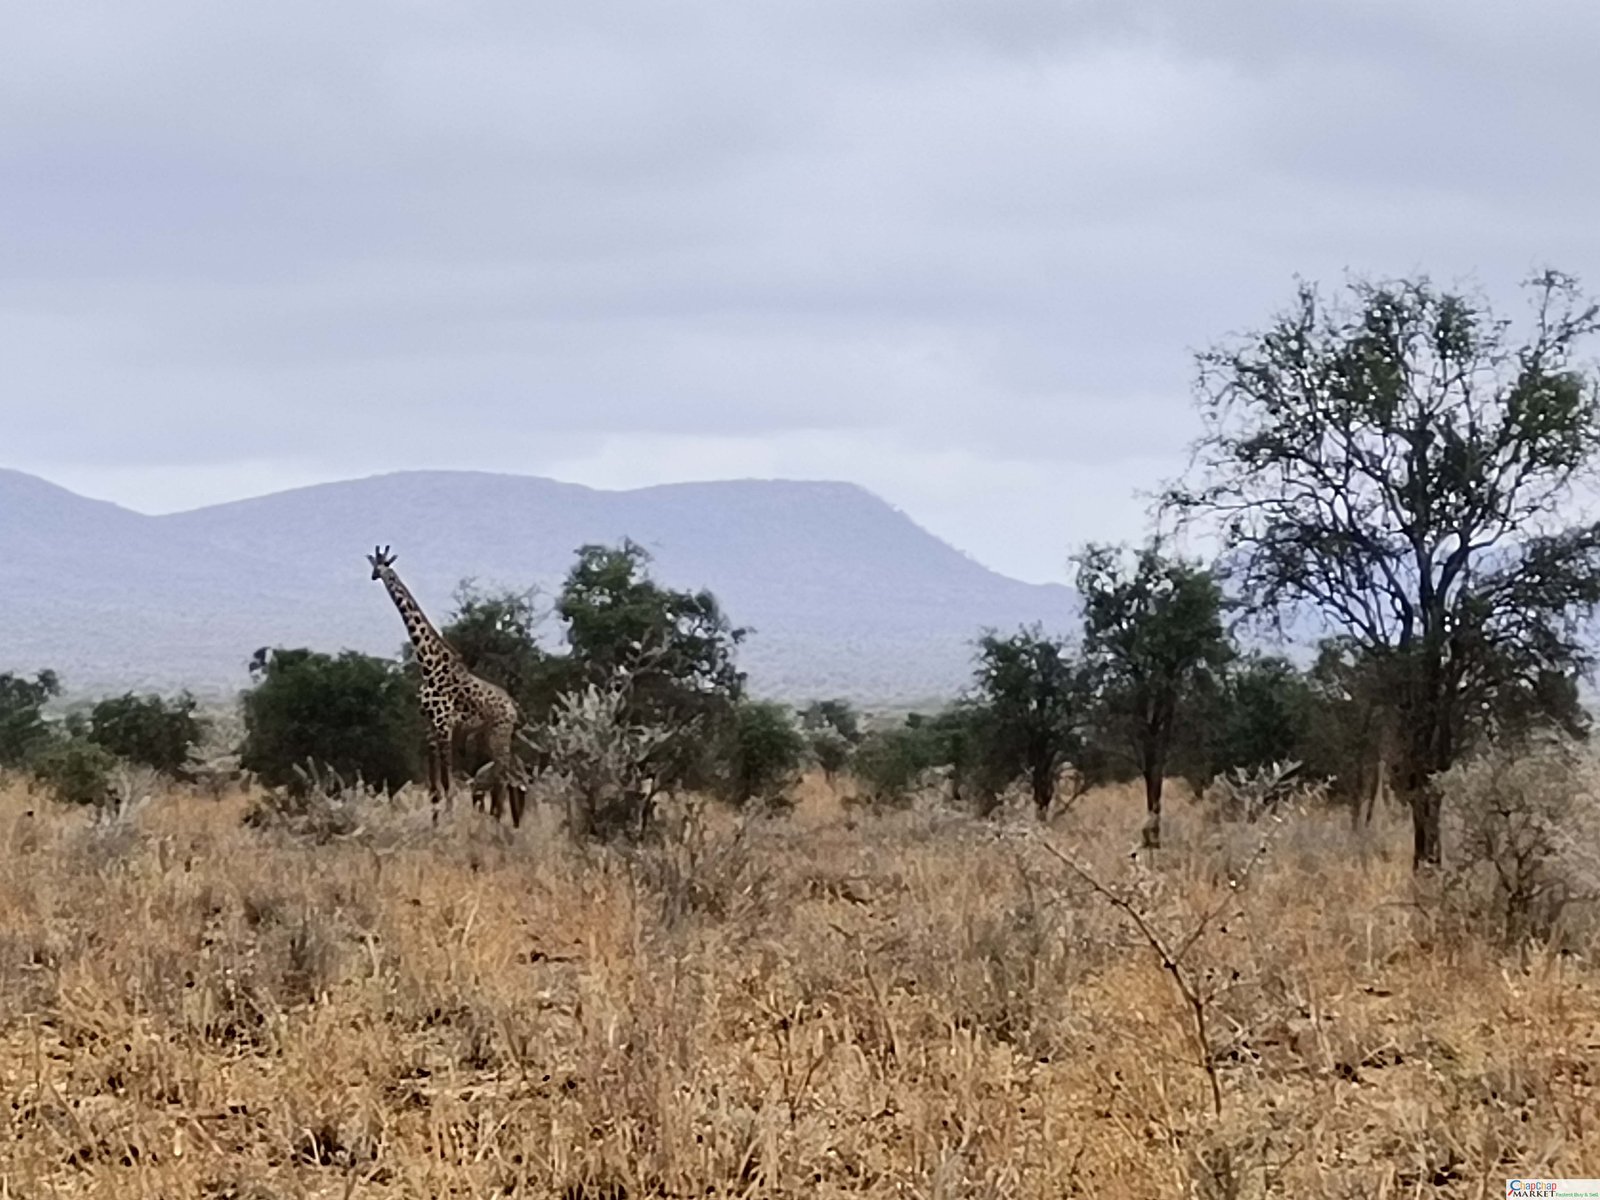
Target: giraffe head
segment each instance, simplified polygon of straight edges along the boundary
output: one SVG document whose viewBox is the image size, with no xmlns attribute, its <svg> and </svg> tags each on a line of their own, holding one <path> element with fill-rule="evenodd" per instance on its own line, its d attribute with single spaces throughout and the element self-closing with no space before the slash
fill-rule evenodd
<svg viewBox="0 0 1600 1200">
<path fill-rule="evenodd" d="M 368 560 L 372 567 L 372 580 L 378 580 L 383 579 L 386 573 L 392 568 L 397 556 L 392 555 L 388 546 L 379 547 L 375 546 L 374 553 L 367 556 Z"/>
</svg>

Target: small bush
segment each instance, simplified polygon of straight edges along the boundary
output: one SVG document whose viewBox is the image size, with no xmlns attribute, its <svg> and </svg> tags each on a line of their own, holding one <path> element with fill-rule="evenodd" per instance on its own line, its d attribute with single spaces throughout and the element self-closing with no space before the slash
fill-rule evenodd
<svg viewBox="0 0 1600 1200">
<path fill-rule="evenodd" d="M 740 807 L 759 801 L 770 807 L 782 806 L 798 775 L 806 754 L 806 739 L 785 706 L 776 703 L 743 701 L 737 706 L 729 737 L 730 745 L 721 791 L 728 802 Z"/>
<path fill-rule="evenodd" d="M 822 770 L 829 783 L 833 782 L 837 774 L 850 766 L 855 750 L 862 737 L 859 714 L 848 701 L 841 699 L 813 701 L 800 712 L 799 721 L 810 761 Z"/>
<path fill-rule="evenodd" d="M 119 758 L 149 767 L 173 778 L 188 780 L 191 752 L 204 735 L 203 723 L 195 716 L 196 700 L 186 692 L 170 702 L 157 695 L 138 696 L 130 692 L 119 697 L 105 699 L 95 705 L 88 717 L 87 737 Z"/>
<path fill-rule="evenodd" d="M 1297 806 L 1324 795 L 1326 786 L 1303 778 L 1299 761 L 1271 763 L 1250 768 L 1239 767 L 1217 776 L 1201 794 L 1207 815 L 1220 821 L 1254 823 L 1267 814 Z"/>
<path fill-rule="evenodd" d="M 752 851 L 743 823 L 730 831 L 715 832 L 707 823 L 699 806 L 691 803 L 654 843 L 629 849 L 627 861 L 631 878 L 654 902 L 663 928 L 672 929 L 695 918 L 743 925 L 748 930 L 760 928 L 772 902 L 773 886 L 772 868 Z"/>
<path fill-rule="evenodd" d="M 1600 795 L 1596 794 L 1592 760 L 1571 743 L 1551 738 L 1527 747 L 1498 749 L 1459 765 L 1437 779 L 1458 849 L 1453 880 L 1479 911 L 1494 918 L 1507 944 L 1551 938 L 1564 911 L 1574 902 L 1600 898 Z"/>
<path fill-rule="evenodd" d="M 356 832 L 361 826 L 359 804 L 371 796 L 361 784 L 350 785 L 331 769 L 319 768 L 312 760 L 293 769 L 294 782 L 292 786 L 267 790 L 258 796 L 244 815 L 243 822 L 248 828 L 277 831 L 321 845 Z"/>
<path fill-rule="evenodd" d="M 838 773 L 850 767 L 855 747 L 841 735 L 832 729 L 811 729 L 805 733 L 809 758 L 823 773 L 825 778 L 831 783 Z"/>
<path fill-rule="evenodd" d="M 358 778 L 391 792 L 418 776 L 424 732 L 413 688 L 396 663 L 348 651 L 336 657 L 304 649 L 258 650 L 250 669 L 256 684 L 243 698 L 245 735 L 240 764 L 267 785 L 302 793 L 306 782 L 299 769 L 309 760 L 325 765 L 346 779 Z"/>
<path fill-rule="evenodd" d="M 85 739 L 75 738 L 58 742 L 35 756 L 32 769 L 34 777 L 56 801 L 71 804 L 101 807 L 114 803 L 113 777 L 118 765 L 116 758 L 102 746 Z"/>
<path fill-rule="evenodd" d="M 558 698 L 549 724 L 538 734 L 539 749 L 548 757 L 547 777 L 553 782 L 566 811 L 569 832 L 577 839 L 609 840 L 644 835 L 653 814 L 660 781 L 657 765 L 674 744 L 673 735 L 661 727 L 635 723 L 630 718 L 627 681 L 619 680 L 604 688 L 594 685 Z"/>
<path fill-rule="evenodd" d="M 42 713 L 45 704 L 60 693 L 59 679 L 53 671 L 40 671 L 32 680 L 12 673 L 0 674 L 0 766 L 22 766 L 49 744 L 51 733 Z"/>
<path fill-rule="evenodd" d="M 835 698 L 811 702 L 801 712 L 799 718 L 802 729 L 810 732 L 828 730 L 851 746 L 861 741 L 860 716 L 848 700 Z"/>
<path fill-rule="evenodd" d="M 933 740 L 922 724 L 908 724 L 898 728 L 875 730 L 864 737 L 854 756 L 853 771 L 865 792 L 865 799 L 873 805 L 883 807 L 901 807 L 909 802 L 911 793 L 934 764 L 935 756 Z"/>
</svg>

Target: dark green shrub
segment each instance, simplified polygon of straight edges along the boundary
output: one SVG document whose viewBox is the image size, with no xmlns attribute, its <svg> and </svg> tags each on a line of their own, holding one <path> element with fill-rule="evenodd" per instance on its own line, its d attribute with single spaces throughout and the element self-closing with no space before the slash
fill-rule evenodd
<svg viewBox="0 0 1600 1200">
<path fill-rule="evenodd" d="M 757 800 L 770 805 L 781 805 L 795 782 L 807 750 L 806 740 L 787 706 L 773 702 L 743 701 L 738 704 L 733 717 L 721 791 L 724 798 L 738 807 Z"/>
<path fill-rule="evenodd" d="M 203 722 L 195 716 L 196 702 L 187 692 L 170 701 L 156 695 L 138 696 L 130 692 L 121 696 L 102 700 L 90 711 L 87 724 L 87 737 L 119 758 L 147 766 L 174 778 L 190 778 L 189 764 L 190 752 L 204 734 Z"/>
<path fill-rule="evenodd" d="M 31 680 L 12 673 L 0 674 L 0 766 L 22 766 L 49 743 L 51 734 L 43 715 L 43 706 L 60 693 L 59 679 L 53 671 L 43 670 Z"/>
<path fill-rule="evenodd" d="M 334 656 L 303 649 L 258 650 L 250 669 L 256 685 L 242 698 L 246 732 L 240 764 L 270 787 L 303 790 L 307 761 L 332 769 L 347 781 L 359 778 L 369 786 L 392 791 L 418 777 L 425 733 L 413 686 L 397 663 L 348 651 Z"/>
<path fill-rule="evenodd" d="M 112 775 L 117 766 L 117 759 L 102 746 L 82 738 L 72 738 L 55 742 L 35 755 L 31 769 L 36 781 L 45 788 L 51 798 L 63 803 L 101 807 L 113 802 Z"/>
<path fill-rule="evenodd" d="M 862 736 L 859 715 L 848 701 L 841 699 L 813 701 L 800 714 L 800 724 L 810 758 L 823 772 L 830 783 L 838 773 L 849 766 Z"/>
<path fill-rule="evenodd" d="M 854 755 L 853 773 L 864 790 L 864 798 L 872 804 L 887 807 L 899 807 L 909 802 L 911 792 L 924 774 L 937 763 L 938 756 L 938 738 L 923 719 L 914 714 L 904 726 L 872 731 L 864 736 Z"/>
</svg>

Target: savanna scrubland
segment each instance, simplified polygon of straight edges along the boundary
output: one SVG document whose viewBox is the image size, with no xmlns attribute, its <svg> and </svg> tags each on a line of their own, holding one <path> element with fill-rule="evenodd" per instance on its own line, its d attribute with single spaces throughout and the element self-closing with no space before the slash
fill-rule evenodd
<svg viewBox="0 0 1600 1200">
<path fill-rule="evenodd" d="M 175 785 L 112 817 L 44 802 L 13 780 L 0 795 L 0 1192 L 17 1197 L 561 1196 L 569 1199 L 664 1196 L 1480 1196 L 1509 1174 L 1577 1175 L 1600 1159 L 1600 974 L 1588 954 L 1594 929 L 1568 912 L 1554 938 L 1507 943 L 1492 877 L 1412 872 L 1408 823 L 1388 808 L 1360 830 L 1338 808 L 1292 804 L 1257 822 L 1223 821 L 1175 787 L 1160 855 L 1134 855 L 1145 807 L 1134 788 L 1097 789 L 1042 826 L 1020 811 L 982 820 L 921 803 L 887 813 L 852 806 L 814 773 L 781 819 L 704 806 L 664 817 L 672 835 L 636 847 L 575 844 L 541 805 L 518 834 L 459 804 L 435 829 L 423 793 L 342 800 L 336 822 L 259 826 L 243 820 L 261 798 L 233 791 L 216 800 Z"/>
<path fill-rule="evenodd" d="M 737 656 L 746 638 L 711 593 L 660 586 L 640 545 L 584 546 L 548 611 L 531 594 L 463 591 L 440 630 L 387 578 L 416 653 L 395 658 L 260 646 L 229 734 L 189 698 L 113 697 L 67 712 L 53 670 L 0 681 L 0 1075 L 0 1196 L 554 1196 L 572 1200 L 705 1196 L 1031 1197 L 1487 1196 L 1508 1178 L 1591 1175 L 1600 1157 L 1599 797 L 1582 679 L 1594 676 L 1600 523 L 1581 508 L 1600 456 L 1600 383 L 1579 363 L 1600 311 L 1566 274 L 1534 276 L 1521 333 L 1476 298 L 1437 291 L 1426 279 L 1354 284 L 1332 303 L 1307 284 L 1270 327 L 1198 356 L 1199 439 L 1189 474 L 1163 493 L 1159 525 L 1142 548 L 1085 545 L 1075 557 L 1082 629 L 976 633 L 970 689 L 946 710 L 871 721 L 839 701 L 752 698 Z M 440 812 L 418 786 L 421 748 L 457 731 L 422 725 L 419 701 L 460 684 L 476 672 L 516 717 L 536 804 L 519 830 L 461 804 Z M 1322 634 L 1279 657 L 1242 630 L 1293 631 L 1296 617 Z M 1173 527 L 1209 534 L 1214 562 L 1174 553 Z M 472 779 L 522 779 L 505 746 Z M 548 617 L 563 623 L 561 653 L 535 635 Z"/>
</svg>

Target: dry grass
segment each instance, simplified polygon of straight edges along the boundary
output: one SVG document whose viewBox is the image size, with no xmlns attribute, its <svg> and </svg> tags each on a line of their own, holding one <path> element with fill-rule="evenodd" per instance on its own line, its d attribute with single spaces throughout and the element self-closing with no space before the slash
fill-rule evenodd
<svg viewBox="0 0 1600 1200">
<path fill-rule="evenodd" d="M 1410 877 L 1398 827 L 1358 846 L 1333 817 L 1291 821 L 1259 873 L 1195 944 L 1188 965 L 1205 986 L 1223 1112 L 1216 1116 L 1183 1001 L 1129 924 L 1027 835 L 925 813 L 848 818 L 814 780 L 793 818 L 734 830 L 727 823 L 639 854 L 581 853 L 558 842 L 543 814 L 515 839 L 462 808 L 437 832 L 416 809 L 372 810 L 360 830 L 320 845 L 242 826 L 245 799 L 162 798 L 125 826 L 92 827 L 81 813 L 39 809 L 16 787 L 0 795 L 0 1197 L 550 1196 L 586 1200 L 679 1196 L 1163 1197 L 1491 1195 L 1506 1175 L 1581 1174 L 1600 1162 L 1600 970 L 1576 957 L 1507 956 L 1431 916 Z M 1176 804 L 1166 858 L 1150 869 L 1129 861 L 1140 815 L 1131 795 L 1091 795 L 1049 836 L 1179 938 L 1220 901 L 1254 834 L 1209 830 Z"/>
</svg>

